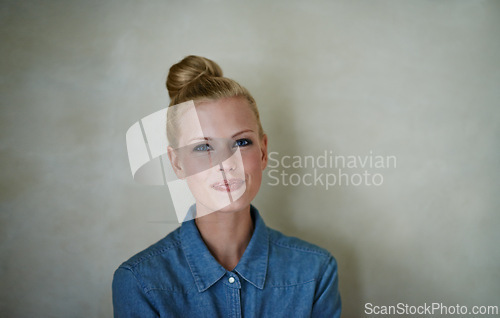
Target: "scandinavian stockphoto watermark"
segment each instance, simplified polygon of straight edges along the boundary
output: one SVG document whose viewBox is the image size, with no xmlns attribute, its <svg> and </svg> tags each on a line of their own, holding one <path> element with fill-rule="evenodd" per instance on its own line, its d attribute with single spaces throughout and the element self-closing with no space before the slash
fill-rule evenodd
<svg viewBox="0 0 500 318">
<path fill-rule="evenodd" d="M 327 190 L 336 186 L 381 186 L 384 182 L 384 176 L 383 172 L 388 169 L 395 169 L 397 166 L 397 159 L 395 155 L 384 155 L 378 154 L 371 150 L 367 153 L 362 155 L 343 155 L 335 153 L 333 150 L 325 150 L 317 155 L 283 155 L 278 152 L 270 152 L 268 155 L 268 166 L 267 175 L 270 180 L 267 185 L 274 186 L 299 186 L 299 185 L 323 187 Z"/>
<path fill-rule="evenodd" d="M 499 315 L 499 310 L 498 306 L 487 305 L 477 306 L 468 306 L 457 304 L 451 305 L 447 305 L 437 302 L 427 303 L 419 305 L 410 305 L 406 303 L 398 303 L 394 305 L 375 305 L 372 303 L 365 303 L 364 309 L 364 313 L 370 317 L 376 317 L 382 315 L 385 317 L 388 315 L 400 315 L 398 316 L 407 315 L 437 315 L 441 316 L 446 315 L 450 315 L 462 317 L 465 315 L 473 315 L 477 317 L 479 315 Z"/>
</svg>

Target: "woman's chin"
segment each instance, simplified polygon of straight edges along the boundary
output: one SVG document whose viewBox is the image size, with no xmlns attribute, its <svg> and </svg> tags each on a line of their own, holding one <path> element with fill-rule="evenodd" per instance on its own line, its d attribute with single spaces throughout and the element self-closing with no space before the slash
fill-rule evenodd
<svg viewBox="0 0 500 318">
<path fill-rule="evenodd" d="M 243 210 L 249 206 L 250 202 L 246 202 L 245 200 L 237 200 L 235 201 L 234 201 L 230 204 L 218 210 L 217 212 L 224 213 L 233 213 L 238 212 Z"/>
<path fill-rule="evenodd" d="M 227 213 L 233 213 L 241 211 L 245 209 L 249 206 L 250 202 L 249 200 L 245 198 L 245 193 L 239 195 L 238 199 L 233 201 L 232 202 L 228 200 L 224 202 L 221 201 L 217 202 L 212 202 L 208 204 L 197 204 L 197 213 L 200 217 L 214 212 Z"/>
</svg>

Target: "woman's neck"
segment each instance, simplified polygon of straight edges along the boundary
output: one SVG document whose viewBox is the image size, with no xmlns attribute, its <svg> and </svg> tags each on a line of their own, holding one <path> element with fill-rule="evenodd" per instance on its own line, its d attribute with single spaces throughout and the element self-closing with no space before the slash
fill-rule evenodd
<svg viewBox="0 0 500 318">
<path fill-rule="evenodd" d="M 250 212 L 250 205 L 246 208 L 236 212 L 214 212 L 205 216 L 196 219 L 195 222 L 202 237 L 210 252 L 221 265 L 228 270 L 234 269 L 241 258 L 252 237 L 254 227 Z"/>
</svg>

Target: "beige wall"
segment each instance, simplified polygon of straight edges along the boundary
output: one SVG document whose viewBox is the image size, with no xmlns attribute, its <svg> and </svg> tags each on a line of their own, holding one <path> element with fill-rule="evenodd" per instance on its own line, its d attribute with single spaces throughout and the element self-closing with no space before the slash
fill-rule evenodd
<svg viewBox="0 0 500 318">
<path fill-rule="evenodd" d="M 135 185 L 130 174 L 125 143 L 125 130 L 139 119 L 168 105 L 168 97 L 163 82 L 169 66 L 187 54 L 205 55 L 219 62 L 226 74 L 250 88 L 259 104 L 264 127 L 270 137 L 270 150 L 283 155 L 318 155 L 330 150 L 337 155 L 394 155 L 398 166 L 368 171 L 382 174 L 385 180 L 381 186 L 290 186 L 272 186 L 267 171 L 262 189 L 255 203 L 270 226 L 321 245 L 331 251 L 338 259 L 345 317 L 362 316 L 365 302 L 380 304 L 439 302 L 449 305 L 500 305 L 499 185 L 500 89 L 500 1 L 329 1 L 258 1 L 251 4 L 232 1 L 201 1 L 197 4 L 175 1 L 3 1 L 1 5 L 0 171 L 0 317 L 107 317 L 112 314 L 110 284 L 114 269 L 125 259 L 166 235 L 177 226 L 167 188 Z M 311 168 L 285 170 L 300 175 L 314 172 Z M 317 173 L 334 173 L 333 169 L 319 169 Z"/>
</svg>

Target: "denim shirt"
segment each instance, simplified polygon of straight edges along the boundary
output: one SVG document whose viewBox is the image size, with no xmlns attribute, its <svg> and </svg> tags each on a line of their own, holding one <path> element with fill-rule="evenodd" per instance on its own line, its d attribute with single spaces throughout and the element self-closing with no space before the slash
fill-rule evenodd
<svg viewBox="0 0 500 318">
<path fill-rule="evenodd" d="M 250 242 L 236 267 L 230 272 L 217 262 L 203 242 L 194 220 L 187 221 L 163 239 L 123 263 L 115 272 L 112 285 L 114 313 L 114 317 L 296 317 L 340 317 L 341 303 L 338 285 L 337 264 L 333 256 L 326 250 L 296 238 L 287 236 L 266 226 L 255 207 L 251 206 L 251 212 L 255 227 Z"/>
</svg>

